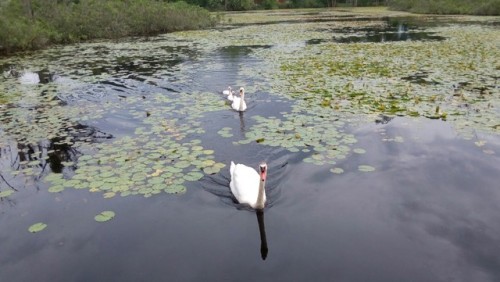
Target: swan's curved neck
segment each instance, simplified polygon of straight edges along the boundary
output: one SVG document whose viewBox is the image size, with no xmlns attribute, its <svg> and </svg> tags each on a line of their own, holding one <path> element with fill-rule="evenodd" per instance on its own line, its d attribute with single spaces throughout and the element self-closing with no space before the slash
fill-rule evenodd
<svg viewBox="0 0 500 282">
<path fill-rule="evenodd" d="M 242 92 L 241 94 L 239 108 L 240 111 L 243 111 L 244 98 L 244 94 Z"/>
<path fill-rule="evenodd" d="M 263 210 L 265 206 L 264 198 L 265 188 L 265 183 L 266 181 L 265 174 L 263 175 L 261 175 L 260 180 L 258 194 L 256 204 L 256 209 L 261 210 Z"/>
</svg>

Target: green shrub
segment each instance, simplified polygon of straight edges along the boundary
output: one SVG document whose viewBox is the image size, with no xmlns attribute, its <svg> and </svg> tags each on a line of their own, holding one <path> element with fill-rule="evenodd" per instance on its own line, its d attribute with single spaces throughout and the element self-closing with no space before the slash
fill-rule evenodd
<svg viewBox="0 0 500 282">
<path fill-rule="evenodd" d="M 321 0 L 291 0 L 291 4 L 293 8 L 316 8 L 325 7 L 325 3 Z"/>
<path fill-rule="evenodd" d="M 276 9 L 280 7 L 278 7 L 278 2 L 275 0 L 263 0 L 260 4 L 260 6 L 264 9 L 268 10 L 272 9 Z"/>
<path fill-rule="evenodd" d="M 239 11 L 250 10 L 256 7 L 253 0 L 227 0 L 228 2 L 228 10 Z"/>
<path fill-rule="evenodd" d="M 13 0 L 8 2 L 3 2 L 0 7 L 0 53 L 18 50 L 37 49 L 52 43 L 68 43 L 100 38 L 116 38 L 133 35 L 150 35 L 178 30 L 195 29 L 213 26 L 217 22 L 207 10 L 182 2 L 167 3 L 162 1 L 146 0 L 77 0 L 54 1 L 34 0 L 28 1 L 31 5 L 27 7 L 22 5 L 21 1 Z"/>
</svg>

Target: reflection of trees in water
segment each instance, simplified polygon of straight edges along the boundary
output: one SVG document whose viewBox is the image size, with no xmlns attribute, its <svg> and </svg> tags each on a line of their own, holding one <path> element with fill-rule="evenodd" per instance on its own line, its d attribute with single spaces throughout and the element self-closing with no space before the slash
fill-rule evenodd
<svg viewBox="0 0 500 282">
<path fill-rule="evenodd" d="M 75 170 L 78 158 L 81 154 L 74 145 L 77 142 L 95 143 L 102 139 L 108 139 L 114 136 L 102 132 L 94 127 L 85 125 L 78 124 L 75 126 L 66 128 L 64 132 L 68 135 L 64 137 L 58 137 L 41 141 L 36 144 L 26 144 L 18 142 L 13 142 L 0 148 L 0 168 L 2 168 L 0 174 L 0 188 L 5 188 L 12 189 L 17 191 L 16 186 L 22 185 L 23 179 L 25 185 L 27 181 L 32 181 L 38 189 L 36 183 L 45 175 L 50 172 L 58 173 L 62 173 L 64 169 Z M 11 174 L 1 173 L 5 171 L 12 171 L 15 172 Z M 25 177 L 19 178 L 21 174 Z"/>
</svg>

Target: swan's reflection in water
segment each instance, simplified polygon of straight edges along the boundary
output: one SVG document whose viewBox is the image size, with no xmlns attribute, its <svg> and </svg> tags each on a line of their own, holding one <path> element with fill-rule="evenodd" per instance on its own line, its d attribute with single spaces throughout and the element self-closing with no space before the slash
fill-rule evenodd
<svg viewBox="0 0 500 282">
<path fill-rule="evenodd" d="M 243 113 L 245 112 L 239 112 L 240 127 L 241 133 L 243 133 L 244 135 L 245 131 L 245 122 Z"/>
<path fill-rule="evenodd" d="M 264 211 L 262 210 L 257 210 L 256 212 L 259 228 L 260 237 L 261 241 L 261 247 L 260 249 L 262 261 L 266 259 L 268 254 L 268 247 L 267 243 L 265 227 L 264 220 Z"/>
</svg>

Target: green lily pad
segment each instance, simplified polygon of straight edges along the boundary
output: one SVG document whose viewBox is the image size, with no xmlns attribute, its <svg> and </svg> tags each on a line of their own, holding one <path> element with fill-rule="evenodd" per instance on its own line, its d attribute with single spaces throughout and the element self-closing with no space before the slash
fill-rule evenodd
<svg viewBox="0 0 500 282">
<path fill-rule="evenodd" d="M 215 161 L 211 160 L 206 160 L 202 162 L 203 167 L 209 167 L 214 165 L 215 163 Z"/>
<path fill-rule="evenodd" d="M 198 172 L 189 172 L 188 174 L 184 175 L 184 179 L 188 181 L 197 181 L 203 178 L 203 174 Z"/>
<path fill-rule="evenodd" d="M 47 226 L 48 225 L 42 222 L 40 222 L 32 225 L 28 228 L 28 231 L 32 233 L 36 233 L 41 231 L 45 229 Z"/>
<path fill-rule="evenodd" d="M 207 167 L 203 169 L 203 172 L 208 175 L 215 174 L 221 170 L 219 169 L 217 169 L 213 167 Z"/>
<path fill-rule="evenodd" d="M 335 174 L 340 174 L 344 173 L 344 170 L 341 168 L 335 167 L 337 168 L 334 168 L 330 169 L 331 172 Z"/>
<path fill-rule="evenodd" d="M 5 197 L 7 197 L 13 194 L 15 192 L 12 190 L 7 190 L 0 192 L 0 198 Z"/>
<path fill-rule="evenodd" d="M 114 192 L 106 192 L 108 193 L 104 193 L 103 196 L 105 198 L 111 198 L 115 196 L 117 194 Z"/>
<path fill-rule="evenodd" d="M 358 170 L 364 172 L 370 172 L 375 171 L 375 168 L 371 166 L 367 165 L 360 165 L 359 167 L 358 165 Z"/>
<path fill-rule="evenodd" d="M 52 193 L 56 193 L 61 192 L 66 189 L 65 188 L 63 185 L 53 185 L 55 186 L 51 186 L 48 190 L 48 192 Z"/>
<path fill-rule="evenodd" d="M 357 154 L 365 154 L 366 152 L 367 151 L 361 148 L 356 148 L 352 150 L 354 151 L 353 152 Z"/>
<path fill-rule="evenodd" d="M 115 217 L 115 213 L 112 211 L 104 211 L 94 217 L 95 221 L 100 222 L 105 222 L 110 220 Z"/>
<path fill-rule="evenodd" d="M 186 187 L 182 185 L 178 184 L 172 184 L 174 185 L 170 185 L 164 189 L 165 192 L 171 194 L 182 194 L 186 192 Z"/>
<path fill-rule="evenodd" d="M 216 163 L 212 165 L 214 166 L 212 167 L 216 168 L 221 169 L 227 166 L 225 165 L 227 164 L 221 163 Z"/>
<path fill-rule="evenodd" d="M 174 165 L 175 167 L 180 168 L 186 168 L 190 166 L 190 163 L 186 161 L 180 161 L 175 164 Z"/>
</svg>

